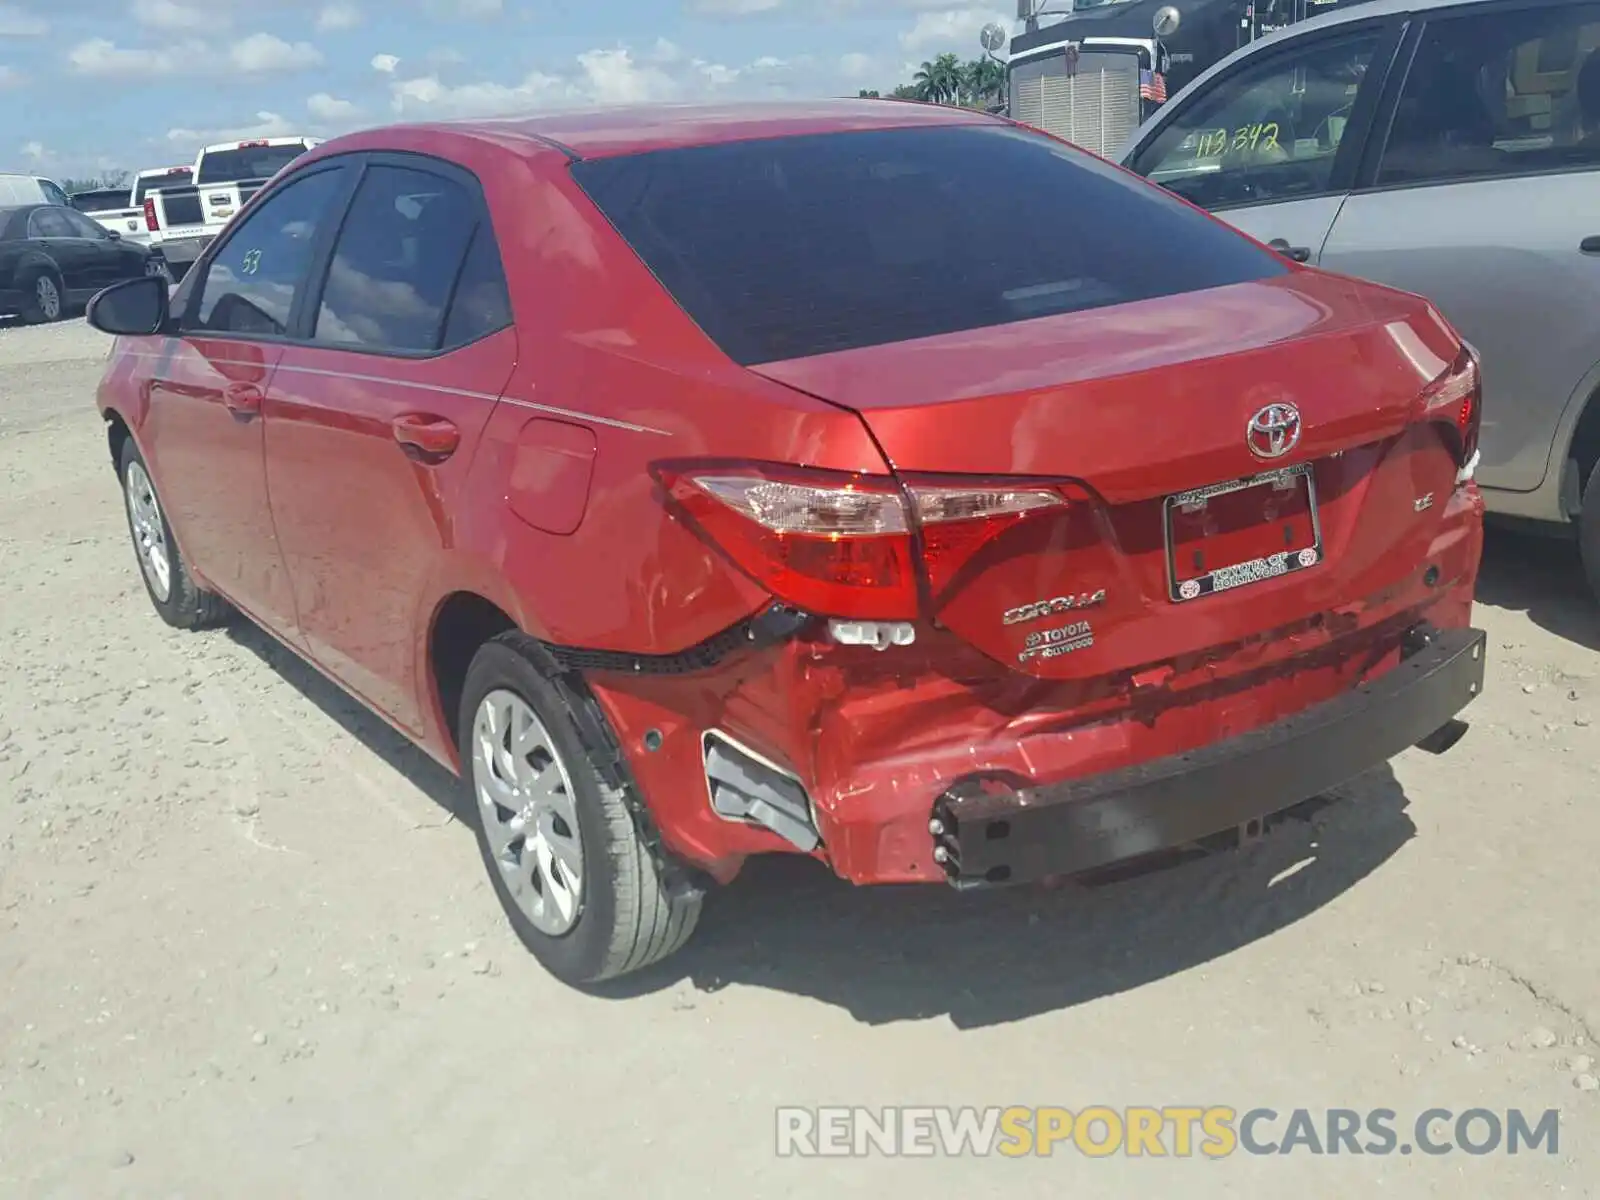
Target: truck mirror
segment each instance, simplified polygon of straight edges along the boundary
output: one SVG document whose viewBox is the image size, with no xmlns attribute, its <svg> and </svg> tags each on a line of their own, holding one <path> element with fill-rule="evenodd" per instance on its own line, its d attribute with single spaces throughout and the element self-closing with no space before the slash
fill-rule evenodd
<svg viewBox="0 0 1600 1200">
<path fill-rule="evenodd" d="M 1175 6 L 1167 5 L 1161 8 L 1153 15 L 1153 29 L 1156 36 L 1160 38 L 1169 37 L 1178 30 L 1181 20 L 1181 14 Z"/>
</svg>

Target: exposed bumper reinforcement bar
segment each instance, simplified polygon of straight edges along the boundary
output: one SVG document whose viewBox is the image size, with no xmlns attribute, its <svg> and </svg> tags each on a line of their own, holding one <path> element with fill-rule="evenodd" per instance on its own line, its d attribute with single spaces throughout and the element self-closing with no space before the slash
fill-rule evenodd
<svg viewBox="0 0 1600 1200">
<path fill-rule="evenodd" d="M 1076 874 L 1153 852 L 1174 849 L 1282 811 L 1345 782 L 1416 744 L 1432 750 L 1455 738 L 1435 738 L 1483 688 L 1487 637 L 1481 630 L 1420 630 L 1407 639 L 1414 651 L 1385 674 L 1338 697 L 1263 728 L 1186 753 L 1079 780 L 1019 790 L 983 777 L 959 781 L 940 796 L 931 815 L 936 854 L 951 883 L 959 887 L 1024 883 L 1050 876 Z"/>
</svg>

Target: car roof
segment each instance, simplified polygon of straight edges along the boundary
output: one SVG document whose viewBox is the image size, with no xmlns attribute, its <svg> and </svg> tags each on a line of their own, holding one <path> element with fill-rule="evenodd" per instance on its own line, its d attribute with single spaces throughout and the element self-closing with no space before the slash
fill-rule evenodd
<svg viewBox="0 0 1600 1200">
<path fill-rule="evenodd" d="M 497 140 L 512 136 L 554 144 L 580 158 L 595 158 L 759 138 L 878 129 L 1005 123 L 1000 119 L 975 110 L 905 101 L 853 99 L 755 102 L 736 105 L 683 104 L 580 109 L 519 117 L 444 122 L 424 127 L 460 133 L 475 133 Z"/>
</svg>

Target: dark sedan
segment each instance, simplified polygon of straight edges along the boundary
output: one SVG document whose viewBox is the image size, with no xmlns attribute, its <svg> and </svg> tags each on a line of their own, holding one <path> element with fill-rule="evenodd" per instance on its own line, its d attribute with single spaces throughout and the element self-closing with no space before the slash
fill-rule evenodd
<svg viewBox="0 0 1600 1200">
<path fill-rule="evenodd" d="M 75 209 L 56 205 L 38 204 L 0 210 L 0 314 L 20 314 L 30 323 L 55 321 L 71 308 L 82 305 L 105 286 L 130 278 L 161 272 L 161 262 L 147 249 L 125 240 Z"/>
</svg>

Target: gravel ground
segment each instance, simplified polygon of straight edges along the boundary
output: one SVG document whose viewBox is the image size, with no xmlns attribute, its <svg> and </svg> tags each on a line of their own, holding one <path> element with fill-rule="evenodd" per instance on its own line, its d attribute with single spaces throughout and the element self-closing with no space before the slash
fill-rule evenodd
<svg viewBox="0 0 1600 1200">
<path fill-rule="evenodd" d="M 77 321 L 46 328 L 0 328 L 0 1022 L 0 1196 L 486 1197 L 520 1193 L 787 1196 L 969 1195 L 1004 1185 L 1009 1196 L 1351 1196 L 1600 1195 L 1599 956 L 1595 949 L 1600 829 L 1600 625 L 1567 547 L 1494 537 L 1485 566 L 1478 620 L 1492 633 L 1491 679 L 1465 742 L 1443 759 L 1413 751 L 1245 851 L 1106 886 L 957 897 L 944 889 L 857 892 L 800 862 L 756 866 L 711 904 L 697 939 L 663 970 L 599 999 L 562 989 L 519 950 L 503 925 L 446 775 L 253 629 L 183 636 L 159 623 L 141 590 L 92 397 L 106 342 Z M 776 1157 L 774 1105 L 890 1103 L 1390 1108 L 1406 1123 L 1426 1107 L 1561 1110 L 1558 1153 L 1365 1157 L 1090 1158 L 1070 1149 L 1023 1160 Z"/>
</svg>

